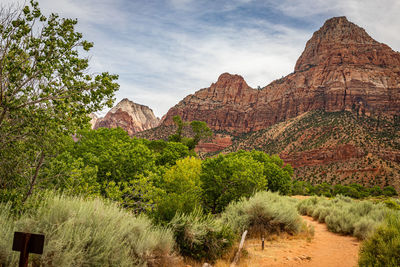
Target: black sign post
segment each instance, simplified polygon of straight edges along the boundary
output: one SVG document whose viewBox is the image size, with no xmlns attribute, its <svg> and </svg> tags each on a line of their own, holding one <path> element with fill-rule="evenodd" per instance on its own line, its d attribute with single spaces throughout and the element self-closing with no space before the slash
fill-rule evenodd
<svg viewBox="0 0 400 267">
<path fill-rule="evenodd" d="M 14 235 L 12 250 L 21 252 L 20 255 L 19 267 L 27 267 L 28 265 L 28 261 L 29 253 L 41 254 L 43 253 L 44 241 L 44 235 L 38 234 L 27 233 L 19 232 L 15 232 Z"/>
</svg>

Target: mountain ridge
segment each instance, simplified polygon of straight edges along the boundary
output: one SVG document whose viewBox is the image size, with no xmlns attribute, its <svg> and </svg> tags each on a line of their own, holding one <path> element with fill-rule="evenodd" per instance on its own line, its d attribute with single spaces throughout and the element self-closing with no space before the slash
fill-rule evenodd
<svg viewBox="0 0 400 267">
<path fill-rule="evenodd" d="M 186 97 L 167 112 L 160 124 L 173 125 L 172 116 L 179 115 L 185 120 L 204 120 L 213 130 L 224 130 L 232 132 L 245 132 L 256 131 L 297 116 L 308 111 L 320 109 L 332 112 L 344 110 L 357 112 L 369 115 L 377 115 L 394 116 L 400 112 L 400 53 L 394 51 L 389 47 L 374 40 L 361 28 L 350 22 L 344 17 L 337 17 L 328 20 L 313 36 L 308 42 L 302 54 L 297 61 L 294 72 L 278 80 L 274 81 L 260 90 L 250 88 L 241 76 L 224 73 L 219 77 L 217 82 Z M 221 78 L 225 82 L 218 82 Z"/>
<path fill-rule="evenodd" d="M 92 128 L 97 129 L 101 127 L 112 128 L 120 127 L 127 131 L 129 135 L 133 136 L 135 133 L 150 129 L 158 126 L 160 120 L 154 114 L 152 110 L 147 106 L 135 103 L 126 98 L 124 98 L 115 106 L 102 118 L 97 118 L 92 115 Z"/>
<path fill-rule="evenodd" d="M 256 149 L 279 155 L 286 162 L 294 166 L 295 170 L 294 178 L 319 183 L 326 181 L 334 183 L 347 183 L 356 182 L 366 185 L 393 186 L 400 191 L 400 88 L 400 53 L 394 51 L 388 46 L 375 41 L 364 29 L 350 22 L 344 17 L 336 17 L 326 21 L 322 27 L 313 34 L 295 65 L 294 72 L 271 83 L 259 90 L 251 88 L 241 76 L 224 73 L 210 87 L 201 89 L 186 97 L 168 111 L 157 128 L 141 132 L 138 136 L 153 139 L 165 138 L 174 132 L 173 116 L 180 115 L 184 121 L 199 120 L 205 121 L 216 133 L 213 139 L 199 144 L 196 150 L 203 157 L 245 149 Z"/>
</svg>

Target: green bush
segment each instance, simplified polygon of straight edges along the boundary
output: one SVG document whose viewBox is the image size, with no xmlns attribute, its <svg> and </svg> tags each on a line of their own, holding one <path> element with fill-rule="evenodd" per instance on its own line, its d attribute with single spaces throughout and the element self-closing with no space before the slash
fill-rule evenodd
<svg viewBox="0 0 400 267">
<path fill-rule="evenodd" d="M 359 261 L 359 266 L 363 267 L 366 266 L 383 267 L 400 266 L 400 214 L 392 212 L 387 218 L 384 223 L 380 226 L 370 238 L 363 242 L 360 250 Z"/>
<path fill-rule="evenodd" d="M 388 199 L 382 202 L 387 206 L 385 207 L 387 207 L 394 210 L 400 210 L 400 200 L 392 199 Z"/>
<path fill-rule="evenodd" d="M 0 237 L 1 235 L 0 242 L 0 266 L 11 266 L 11 257 L 12 257 L 10 249 L 11 247 L 14 229 L 14 223 L 12 215 L 11 203 L 3 204 L 5 203 L 0 203 Z"/>
<path fill-rule="evenodd" d="M 393 188 L 395 187 L 389 186 L 383 188 L 383 193 L 384 195 L 389 197 L 396 196 L 398 195 L 395 189 Z"/>
<path fill-rule="evenodd" d="M 244 198 L 237 202 L 231 203 L 221 215 L 221 221 L 225 224 L 230 225 L 234 230 L 238 234 L 247 229 L 251 235 L 262 233 L 272 233 L 287 232 L 291 234 L 294 234 L 299 232 L 302 226 L 302 221 L 296 209 L 296 200 L 287 197 L 281 196 L 277 193 L 265 192 L 266 191 L 257 193 L 249 199 Z"/>
<path fill-rule="evenodd" d="M 333 232 L 352 235 L 362 240 L 367 238 L 383 221 L 390 210 L 382 204 L 375 204 L 370 201 L 355 201 L 348 197 L 340 196 L 340 195 L 333 199 L 327 199 L 314 197 L 302 201 L 297 205 L 298 210 L 301 214 L 311 216 L 316 220 L 327 223 L 328 230 Z"/>
<path fill-rule="evenodd" d="M 320 184 L 312 185 L 308 182 L 302 181 L 293 181 L 292 186 L 291 184 L 292 195 L 316 195 L 330 197 L 339 195 L 346 196 L 357 199 L 370 197 L 371 196 L 397 196 L 396 190 L 391 186 L 384 187 L 383 190 L 380 187 L 376 186 L 368 188 L 356 183 L 351 184 L 347 185 L 338 184 L 332 185 L 325 182 Z"/>
<path fill-rule="evenodd" d="M 213 262 L 227 252 L 231 248 L 236 237 L 230 227 L 217 221 L 211 214 L 205 215 L 198 208 L 189 214 L 178 213 L 171 221 L 169 225 L 174 233 L 175 239 L 181 255 L 192 258 L 196 260 L 205 260 Z"/>
<path fill-rule="evenodd" d="M 311 184 L 310 182 L 295 180 L 292 182 L 291 189 L 291 194 L 294 195 L 311 195 L 313 194 L 315 189 L 314 188 Z"/>
<path fill-rule="evenodd" d="M 9 266 L 17 266 L 18 254 L 9 250 L 12 239 L 12 231 L 23 231 L 37 233 L 43 233 L 45 237 L 45 244 L 43 256 L 33 255 L 29 258 L 34 265 L 51 266 L 141 266 L 151 262 L 159 262 L 165 260 L 173 250 L 174 242 L 172 232 L 166 228 L 155 227 L 148 218 L 143 216 L 135 217 L 119 208 L 115 205 L 98 199 L 86 200 L 76 197 L 56 196 L 49 193 L 44 199 L 41 206 L 29 213 L 23 213 L 19 219 L 10 218 L 10 205 L 1 204 L 0 211 L 0 232 L 2 236 L 0 243 L 0 265 Z"/>
</svg>

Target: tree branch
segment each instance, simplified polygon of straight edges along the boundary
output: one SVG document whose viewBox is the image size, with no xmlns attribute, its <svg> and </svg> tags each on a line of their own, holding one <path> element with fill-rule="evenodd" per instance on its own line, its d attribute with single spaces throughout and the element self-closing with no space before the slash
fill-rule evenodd
<svg viewBox="0 0 400 267">
<path fill-rule="evenodd" d="M 36 182 L 39 172 L 40 169 L 43 164 L 44 158 L 44 151 L 41 151 L 40 158 L 37 166 L 36 167 L 35 171 L 30 183 L 30 187 L 29 190 L 23 200 L 22 203 L 26 203 L 25 202 L 30 195 L 32 194 L 34 186 Z"/>
</svg>

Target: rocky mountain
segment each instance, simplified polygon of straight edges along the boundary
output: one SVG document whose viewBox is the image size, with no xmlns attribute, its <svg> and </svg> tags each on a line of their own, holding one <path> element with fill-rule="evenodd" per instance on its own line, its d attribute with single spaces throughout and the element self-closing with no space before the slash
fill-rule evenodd
<svg viewBox="0 0 400 267">
<path fill-rule="evenodd" d="M 106 114 L 104 118 L 98 118 L 94 115 L 91 122 L 94 129 L 102 127 L 111 128 L 122 127 L 131 136 L 136 133 L 156 127 L 159 123 L 159 119 L 155 116 L 153 112 L 149 107 L 135 103 L 125 98 L 121 101 Z"/>
<path fill-rule="evenodd" d="M 226 146 L 221 152 L 229 152 L 241 149 L 249 150 L 254 149 L 261 150 L 271 154 L 279 154 L 284 161 L 291 164 L 294 168 L 296 178 L 314 183 L 328 182 L 333 183 L 358 183 L 370 186 L 376 185 L 381 186 L 392 185 L 400 191 L 400 123 L 377 118 L 360 115 L 356 113 L 347 111 L 330 112 L 320 111 L 310 111 L 299 116 L 274 125 L 262 130 L 243 134 L 231 137 L 232 145 Z M 210 156 L 214 153 L 203 149 L 204 156 Z"/>
<path fill-rule="evenodd" d="M 92 113 L 90 114 L 89 115 L 90 119 L 91 119 L 89 123 L 90 123 L 92 130 L 96 124 L 97 120 L 99 119 L 97 115 L 93 113 Z"/>
<path fill-rule="evenodd" d="M 296 63 L 294 72 L 281 79 L 275 81 L 260 90 L 250 88 L 241 76 L 224 73 L 219 77 L 217 82 L 206 88 L 186 97 L 169 111 L 162 119 L 162 125 L 173 125 L 172 119 L 173 115 L 179 115 L 185 120 L 204 120 L 212 129 L 239 133 L 255 131 L 264 129 L 276 123 L 295 117 L 312 110 L 322 110 L 330 112 L 341 111 L 351 111 L 366 115 L 381 116 L 392 118 L 400 114 L 400 53 L 394 51 L 389 47 L 372 39 L 363 29 L 350 22 L 344 17 L 336 17 L 326 21 L 324 25 L 317 31 L 307 43 L 304 51 Z"/>
<path fill-rule="evenodd" d="M 173 132 L 172 116 L 179 115 L 186 121 L 197 120 L 205 121 L 216 132 L 215 139 L 200 144 L 197 148 L 198 153 L 204 157 L 223 152 L 256 149 L 278 154 L 287 162 L 295 166 L 295 178 L 318 183 L 325 181 L 336 183 L 358 182 L 367 185 L 393 185 L 400 191 L 400 53 L 394 51 L 388 46 L 378 42 L 368 35 L 365 30 L 350 22 L 344 17 L 336 17 L 326 21 L 324 25 L 312 35 L 296 64 L 293 73 L 274 81 L 260 90 L 249 87 L 241 76 L 224 73 L 208 88 L 204 88 L 186 97 L 175 106 L 171 108 L 163 118 L 159 127 L 140 133 L 142 137 L 155 139 L 164 138 Z"/>
</svg>

